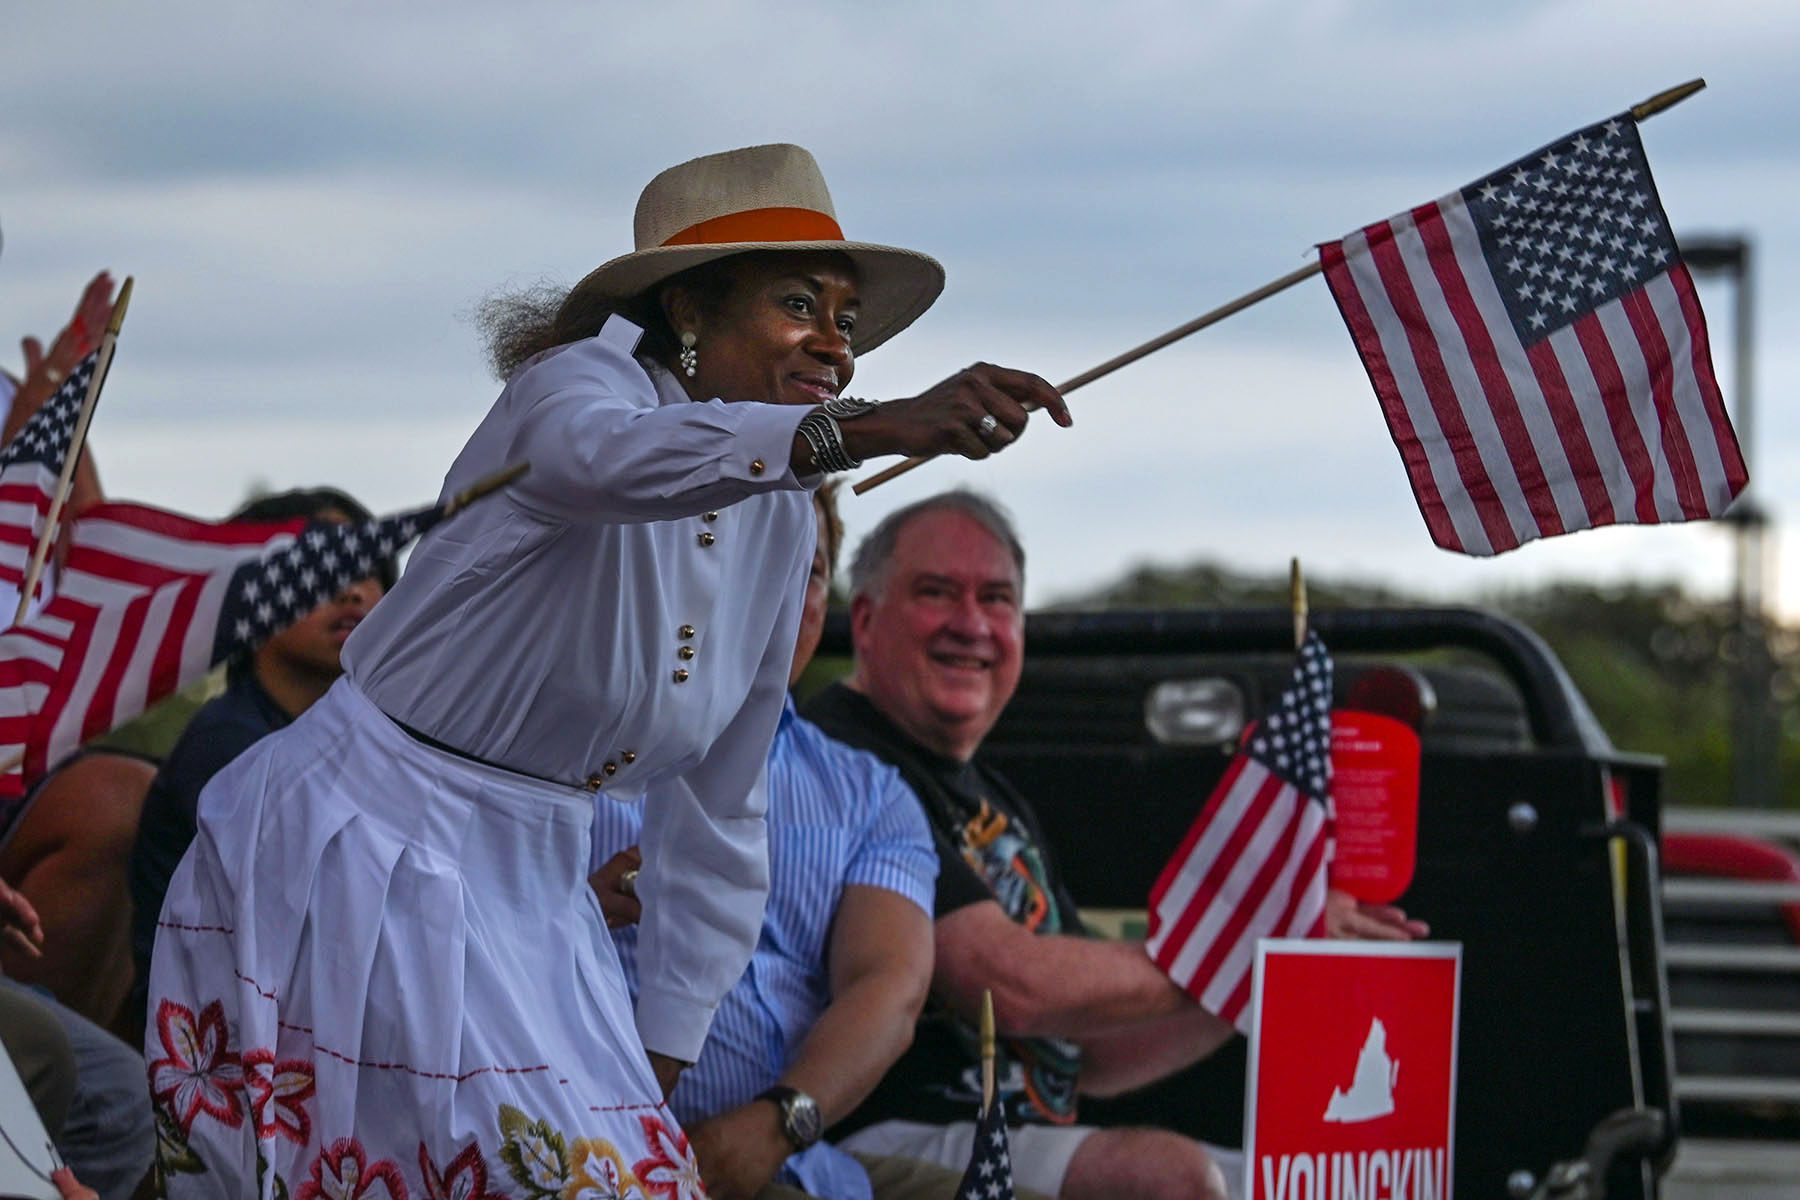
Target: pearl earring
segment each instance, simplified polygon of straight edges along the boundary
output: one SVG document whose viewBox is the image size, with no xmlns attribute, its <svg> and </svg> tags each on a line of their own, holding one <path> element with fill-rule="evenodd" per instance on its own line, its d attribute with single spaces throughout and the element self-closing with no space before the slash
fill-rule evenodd
<svg viewBox="0 0 1800 1200">
<path fill-rule="evenodd" d="M 695 347 L 697 340 L 696 335 L 691 331 L 685 331 L 680 334 L 680 341 L 683 348 L 679 351 L 678 360 L 687 378 L 695 377 L 698 357 Z"/>
</svg>

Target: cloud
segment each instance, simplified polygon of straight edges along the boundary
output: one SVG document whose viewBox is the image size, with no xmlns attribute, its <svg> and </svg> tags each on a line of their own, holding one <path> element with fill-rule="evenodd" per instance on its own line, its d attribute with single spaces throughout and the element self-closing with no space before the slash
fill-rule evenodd
<svg viewBox="0 0 1800 1200">
<path fill-rule="evenodd" d="M 384 507 L 423 501 L 495 391 L 464 313 L 493 287 L 548 276 L 570 281 L 628 245 L 630 207 L 649 174 L 687 155 L 762 140 L 800 140 L 820 155 L 851 234 L 926 248 L 949 266 L 951 289 L 917 329 L 864 363 L 854 391 L 904 396 L 976 358 L 1018 363 L 1057 381 L 1304 262 L 1311 244 L 1447 191 L 1569 130 L 1698 73 L 1710 90 L 1644 130 L 1677 229 L 1750 230 L 1757 241 L 1759 492 L 1780 521 L 1800 516 L 1800 421 L 1776 401 L 1800 383 L 1800 360 L 1777 334 L 1799 319 L 1800 238 L 1789 199 L 1800 187 L 1800 143 L 1781 118 L 1800 104 L 1787 53 L 1800 29 L 1800 10 L 1742 0 L 1444 5 L 1423 0 L 999 5 L 691 5 L 641 9 L 571 3 L 251 6 L 181 1 L 74 16 L 51 5 L 8 12 L 17 55 L 0 83 L 4 108 L 0 333 L 48 332 L 97 266 L 135 272 L 141 286 L 95 438 L 109 483 L 122 494 L 210 513 L 231 507 L 249 481 L 342 483 Z M 1210 555 L 1277 568 L 1287 557 L 1445 592 L 1564 573 L 1666 572 L 1718 591 L 1728 578 L 1728 540 L 1718 528 L 1600 531 L 1477 564 L 1431 548 L 1362 372 L 1324 288 L 1312 282 L 1080 393 L 1074 434 L 1045 429 L 990 464 L 941 463 L 845 507 L 853 532 L 902 499 L 963 478 L 997 491 L 1019 512 L 1033 549 L 1035 599 L 1110 578 L 1130 562 Z M 1728 372 L 1731 294 L 1707 286 L 1720 368 Z"/>
</svg>

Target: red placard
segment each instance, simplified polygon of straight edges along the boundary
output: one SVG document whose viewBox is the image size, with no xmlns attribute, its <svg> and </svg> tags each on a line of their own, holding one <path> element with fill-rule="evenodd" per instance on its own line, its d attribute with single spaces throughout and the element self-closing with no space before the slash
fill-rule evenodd
<svg viewBox="0 0 1800 1200">
<path fill-rule="evenodd" d="M 1251 1200 L 1325 1200 L 1348 1195 L 1395 1200 L 1448 1200 L 1451 1185 L 1461 946 L 1455 943 L 1355 943 L 1308 940 L 1263 940 L 1255 966 L 1246 1112 L 1246 1196 Z"/>
<path fill-rule="evenodd" d="M 1386 904 L 1403 894 L 1412 881 L 1416 858 L 1421 743 L 1417 734 L 1403 722 L 1380 714 L 1336 709 L 1332 715 L 1332 795 L 1335 812 L 1335 853 L 1329 869 L 1330 885 L 1366 902 Z"/>
</svg>

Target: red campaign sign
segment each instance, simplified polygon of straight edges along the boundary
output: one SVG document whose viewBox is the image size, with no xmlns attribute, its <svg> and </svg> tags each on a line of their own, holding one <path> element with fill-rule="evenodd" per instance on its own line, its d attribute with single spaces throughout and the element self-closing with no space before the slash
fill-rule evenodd
<svg viewBox="0 0 1800 1200">
<path fill-rule="evenodd" d="M 1386 904 L 1403 895 L 1412 880 L 1416 859 L 1421 740 L 1409 726 L 1393 718 L 1367 712 L 1337 710 L 1332 713 L 1332 798 L 1335 811 L 1335 849 L 1329 872 L 1330 885 L 1368 903 Z"/>
<path fill-rule="evenodd" d="M 1449 1200 L 1451 1183 L 1461 946 L 1456 943 L 1359 943 L 1307 940 L 1263 940 L 1255 966 L 1246 1110 L 1246 1190 L 1248 1200 Z"/>
</svg>

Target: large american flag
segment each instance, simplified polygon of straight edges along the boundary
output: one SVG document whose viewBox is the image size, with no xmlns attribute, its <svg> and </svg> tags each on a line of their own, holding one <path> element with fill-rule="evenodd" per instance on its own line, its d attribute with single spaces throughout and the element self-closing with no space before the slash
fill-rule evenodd
<svg viewBox="0 0 1800 1200">
<path fill-rule="evenodd" d="M 1310 633 L 1300 649 L 1290 682 L 1266 717 L 1246 733 L 1245 741 L 1203 811 L 1156 882 L 1149 899 L 1149 956 L 1202 1006 L 1247 1032 L 1255 948 L 1260 938 L 1322 935 L 1330 835 L 1330 720 L 1333 664 L 1323 642 Z"/>
<path fill-rule="evenodd" d="M 47 517 L 72 436 L 97 361 L 97 352 L 85 358 L 0 452 L 0 606 L 5 609 L 0 621 L 11 622 L 32 553 Z"/>
<path fill-rule="evenodd" d="M 1441 547 L 1477 555 L 1495 555 L 1535 538 L 1615 523 L 1658 523 L 1718 516 L 1744 487 L 1748 476 L 1713 373 L 1702 311 L 1657 195 L 1633 117 L 1622 115 L 1580 130 L 1460 190 L 1320 247 L 1324 272 L 1375 388 L 1431 535 Z"/>
<path fill-rule="evenodd" d="M 36 616 L 0 635 L 0 765 L 24 757 L 0 779 L 0 831 L 7 826 L 4 804 L 89 739 L 104 734 L 227 659 L 255 647 L 351 583 L 375 573 L 378 564 L 443 517 L 445 504 L 361 523 L 210 523 L 137 504 L 95 505 L 72 526 L 69 551 L 54 596 Z"/>
</svg>

